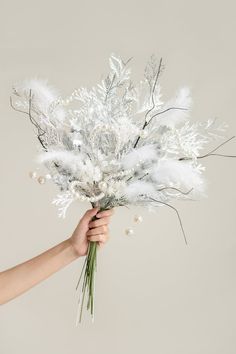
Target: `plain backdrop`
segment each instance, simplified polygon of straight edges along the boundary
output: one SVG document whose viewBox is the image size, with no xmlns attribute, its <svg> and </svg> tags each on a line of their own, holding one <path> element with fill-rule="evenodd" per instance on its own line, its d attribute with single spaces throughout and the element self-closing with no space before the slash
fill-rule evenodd
<svg viewBox="0 0 236 354">
<path fill-rule="evenodd" d="M 36 255 L 68 237 L 89 205 L 76 203 L 71 207 L 65 220 L 58 219 L 56 208 L 50 203 L 58 189 L 49 183 L 42 187 L 28 177 L 29 171 L 35 170 L 36 140 L 28 120 L 10 108 L 9 101 L 12 84 L 16 81 L 32 77 L 47 78 L 51 84 L 60 89 L 62 96 L 69 95 L 75 87 L 95 85 L 108 70 L 108 57 L 113 52 L 121 55 L 125 60 L 133 55 L 132 74 L 135 81 L 141 79 L 146 62 L 152 53 L 163 57 L 165 69 L 161 79 L 164 97 L 168 99 L 182 85 L 190 86 L 194 101 L 192 120 L 202 120 L 217 117 L 228 123 L 227 138 L 236 133 L 235 98 L 236 84 L 235 1 L 191 0 L 156 0 L 44 1 L 11 1 L 1 0 L 0 31 L 0 150 L 1 172 L 0 200 L 1 212 L 0 266 L 3 270 Z M 235 305 L 236 291 L 236 228 L 235 215 L 236 193 L 235 189 L 236 159 L 212 157 L 204 160 L 208 185 L 208 198 L 197 202 L 175 203 L 181 215 L 189 243 L 185 246 L 176 215 L 166 207 L 154 214 L 138 208 L 117 209 L 110 228 L 111 236 L 109 243 L 99 254 L 96 295 L 96 315 L 94 325 L 86 315 L 83 324 L 75 328 L 77 298 L 75 287 L 83 260 L 78 260 L 22 296 L 0 307 L 0 354 L 141 354 L 145 353 L 170 354 L 235 354 L 236 309 Z M 220 151 L 236 155 L 236 142 L 232 141 Z M 143 224 L 135 225 L 133 219 L 135 214 L 143 215 Z M 136 233 L 128 238 L 123 231 L 128 227 L 133 227 Z"/>
</svg>

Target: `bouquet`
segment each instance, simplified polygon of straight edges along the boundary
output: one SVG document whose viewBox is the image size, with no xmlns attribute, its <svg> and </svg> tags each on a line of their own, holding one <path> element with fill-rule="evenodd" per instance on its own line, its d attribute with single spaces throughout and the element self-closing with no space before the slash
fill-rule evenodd
<svg viewBox="0 0 236 354">
<path fill-rule="evenodd" d="M 227 126 L 216 119 L 210 119 L 205 122 L 190 122 L 189 117 L 192 101 L 189 88 L 181 87 L 173 98 L 164 103 L 161 92 L 160 80 L 163 70 L 162 59 L 158 60 L 154 54 L 150 57 L 145 68 L 143 79 L 135 85 L 131 79 L 130 59 L 125 62 L 119 55 L 111 54 L 109 58 L 110 71 L 98 84 L 90 89 L 82 87 L 74 90 L 69 97 L 64 98 L 44 80 L 35 78 L 14 84 L 10 102 L 13 109 L 26 115 L 32 124 L 39 144 L 38 162 L 47 167 L 48 175 L 38 177 L 39 183 L 44 183 L 47 178 L 59 186 L 60 192 L 51 203 L 57 205 L 60 218 L 65 216 L 68 208 L 74 200 L 87 201 L 103 210 L 115 207 L 129 205 L 142 206 L 154 211 L 156 207 L 165 206 L 171 208 L 178 217 L 186 244 L 186 237 L 178 211 L 171 203 L 176 200 L 194 200 L 206 194 L 205 182 L 203 174 L 205 167 L 200 163 L 204 158 L 215 155 L 226 156 L 217 152 L 220 147 L 234 137 L 227 139 L 210 151 L 202 152 L 210 142 L 223 137 Z M 90 242 L 88 251 L 77 287 L 83 279 L 79 301 L 79 313 L 78 320 L 81 321 L 85 299 L 87 299 L 87 308 L 94 318 L 94 292 L 97 255 L 97 244 Z M 36 178 L 35 173 L 31 173 L 31 177 Z"/>
</svg>

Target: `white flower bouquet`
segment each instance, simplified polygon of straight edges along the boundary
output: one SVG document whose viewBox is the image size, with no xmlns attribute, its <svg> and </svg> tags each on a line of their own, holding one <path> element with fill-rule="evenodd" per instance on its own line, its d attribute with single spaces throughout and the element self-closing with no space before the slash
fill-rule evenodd
<svg viewBox="0 0 236 354">
<path fill-rule="evenodd" d="M 99 206 L 101 210 L 128 205 L 140 205 L 150 209 L 160 206 L 166 206 L 174 210 L 179 219 L 181 228 L 186 242 L 184 230 L 177 209 L 170 203 L 176 199 L 193 200 L 206 193 L 203 172 L 204 168 L 198 160 L 214 155 L 225 156 L 216 152 L 219 147 L 233 138 L 228 139 L 207 153 L 201 153 L 209 142 L 222 137 L 227 125 L 214 119 L 203 122 L 190 123 L 189 116 L 192 101 L 188 87 L 180 88 L 173 99 L 166 102 L 162 102 L 160 79 L 163 69 L 162 59 L 158 60 L 152 54 L 145 68 L 144 79 L 135 85 L 131 80 L 130 59 L 125 62 L 118 56 L 112 54 L 109 59 L 110 71 L 100 83 L 90 89 L 82 88 L 77 89 L 68 97 L 63 99 L 46 81 L 36 79 L 26 80 L 14 85 L 11 100 L 12 108 L 28 116 L 33 125 L 40 148 L 38 159 L 48 170 L 46 177 L 59 186 L 60 192 L 52 202 L 58 206 L 59 216 L 64 218 L 69 205 L 76 200 L 89 202 L 94 206 Z M 87 308 L 94 316 L 94 288 L 97 252 L 97 244 L 91 242 L 79 281 L 83 278 L 80 300 L 79 320 L 81 321 L 85 298 L 87 295 Z M 44 177 L 40 176 L 39 182 L 44 183 Z"/>
</svg>

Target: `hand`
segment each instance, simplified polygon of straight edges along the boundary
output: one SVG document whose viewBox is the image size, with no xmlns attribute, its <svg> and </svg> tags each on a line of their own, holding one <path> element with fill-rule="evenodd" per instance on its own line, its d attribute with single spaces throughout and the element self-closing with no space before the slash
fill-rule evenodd
<svg viewBox="0 0 236 354">
<path fill-rule="evenodd" d="M 88 209 L 81 219 L 69 240 L 73 246 L 78 256 L 86 256 L 88 249 L 89 241 L 94 242 L 98 242 L 98 245 L 101 246 L 107 241 L 109 237 L 108 228 L 108 223 L 109 225 L 111 215 L 114 213 L 114 209 L 111 209 L 104 211 L 98 213 L 99 207 Z M 98 219 L 93 221 L 91 220 L 95 215 Z"/>
</svg>

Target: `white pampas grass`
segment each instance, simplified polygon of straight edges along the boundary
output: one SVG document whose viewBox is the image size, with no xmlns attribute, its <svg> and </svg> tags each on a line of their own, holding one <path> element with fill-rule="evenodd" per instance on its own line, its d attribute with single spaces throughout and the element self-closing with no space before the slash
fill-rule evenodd
<svg viewBox="0 0 236 354">
<path fill-rule="evenodd" d="M 145 195 L 151 197 L 149 196 L 154 196 L 156 192 L 154 187 L 153 184 L 143 181 L 137 181 L 133 182 L 124 188 L 124 195 L 130 202 L 135 203 L 136 199 L 137 201 L 138 196 Z"/>
<path fill-rule="evenodd" d="M 145 145 L 139 148 L 135 149 L 134 149 L 129 153 L 125 155 L 123 159 L 122 158 L 121 163 L 125 169 L 133 168 L 135 165 L 141 162 L 146 162 L 157 159 L 157 150 L 155 146 L 156 145 Z"/>
<path fill-rule="evenodd" d="M 201 173 L 191 161 L 181 161 L 168 159 L 168 160 L 161 159 L 156 166 L 154 166 L 150 174 L 152 179 L 157 183 L 164 186 L 169 187 L 167 186 L 179 188 L 182 192 L 186 193 L 192 189 L 191 196 L 204 195 L 206 186 L 203 176 Z"/>
<path fill-rule="evenodd" d="M 90 160 L 85 154 L 72 151 L 63 151 L 57 150 L 59 151 L 50 151 L 45 154 L 41 154 L 38 156 L 37 161 L 44 164 L 53 163 L 57 163 L 60 167 L 61 170 L 64 170 L 69 172 L 77 178 L 84 182 L 88 182 L 93 183 L 93 181 L 100 181 L 102 177 L 101 171 L 99 167 L 93 164 Z"/>
<path fill-rule="evenodd" d="M 164 111 L 170 108 L 179 108 L 177 109 L 171 109 L 165 112 L 162 117 L 158 120 L 157 124 L 164 125 L 169 127 L 172 128 L 184 122 L 189 116 L 190 110 L 192 106 L 192 98 L 190 94 L 190 89 L 187 87 L 182 87 L 177 91 L 176 96 L 175 98 L 170 100 L 161 107 L 161 111 Z M 182 108 L 184 109 L 179 109 Z"/>
<path fill-rule="evenodd" d="M 45 153 L 40 154 L 37 158 L 37 162 L 41 163 L 52 162 L 57 162 L 64 165 L 73 166 L 78 160 L 81 161 L 81 156 L 79 156 L 73 151 L 58 150 L 56 151 L 48 151 L 45 155 Z"/>
<path fill-rule="evenodd" d="M 48 80 L 36 78 L 26 79 L 21 82 L 15 83 L 13 87 L 17 94 L 25 98 L 28 102 L 31 96 L 32 103 L 32 108 L 34 108 L 46 116 L 50 114 L 49 109 L 51 104 L 56 101 L 59 97 L 59 93 L 55 88 L 48 84 Z M 65 113 L 62 107 L 55 107 L 54 116 L 59 121 L 63 121 L 65 117 Z"/>
</svg>

